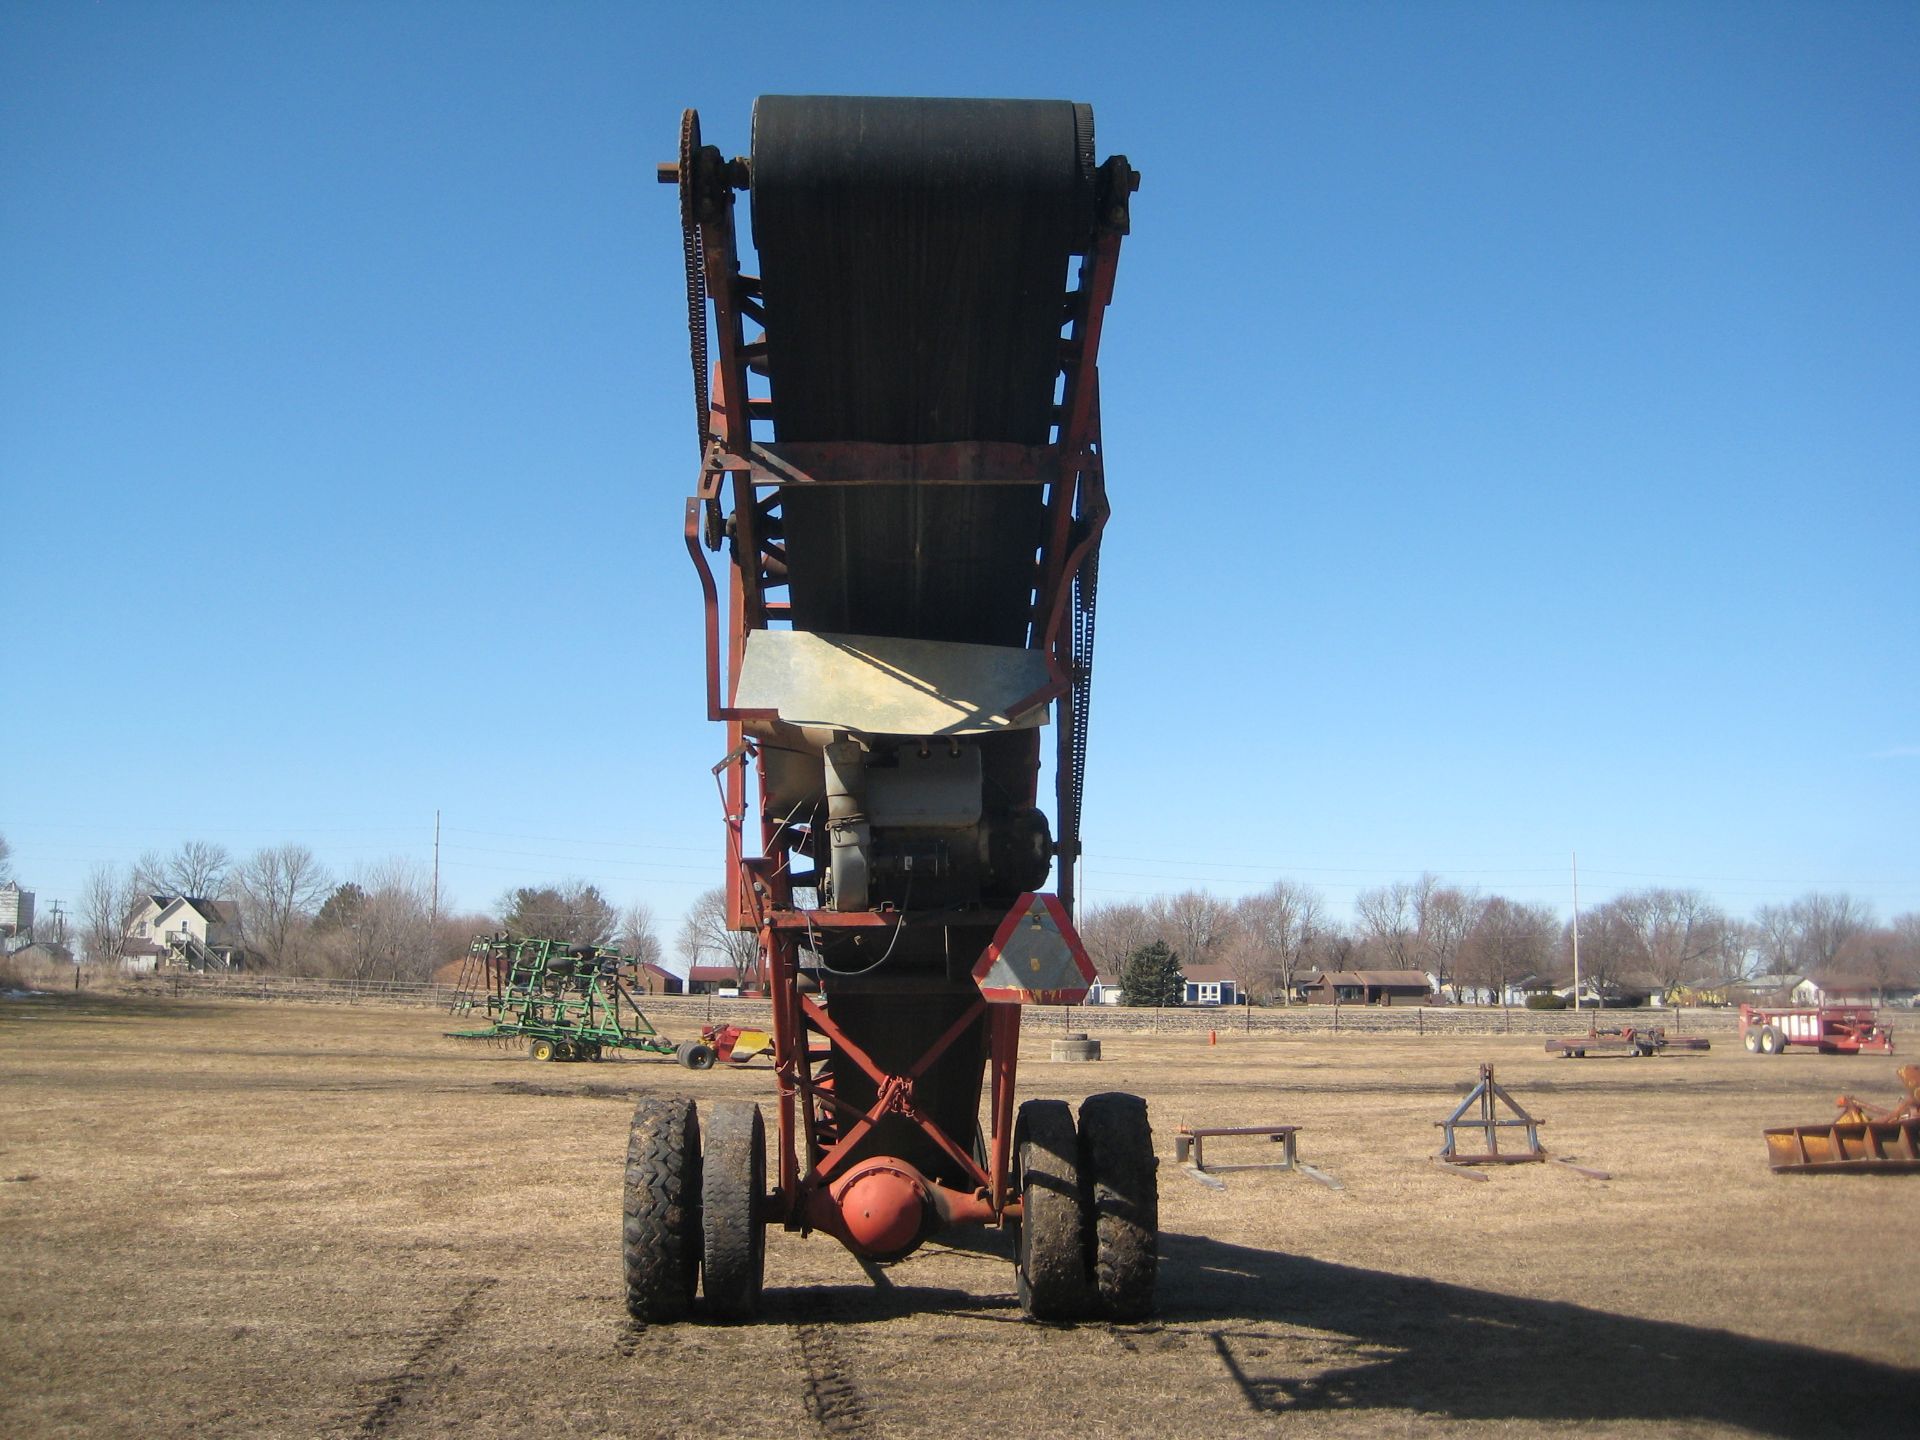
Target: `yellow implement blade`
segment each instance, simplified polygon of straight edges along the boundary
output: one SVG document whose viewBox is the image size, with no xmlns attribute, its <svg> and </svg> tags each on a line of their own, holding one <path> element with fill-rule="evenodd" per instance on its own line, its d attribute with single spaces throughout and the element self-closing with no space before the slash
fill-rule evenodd
<svg viewBox="0 0 1920 1440">
<path fill-rule="evenodd" d="M 1841 1172 L 1920 1172 L 1920 1121 L 1868 1122 L 1845 1120 L 1826 1124 L 1783 1127 L 1764 1131 L 1771 1168 L 1776 1171 Z"/>
</svg>

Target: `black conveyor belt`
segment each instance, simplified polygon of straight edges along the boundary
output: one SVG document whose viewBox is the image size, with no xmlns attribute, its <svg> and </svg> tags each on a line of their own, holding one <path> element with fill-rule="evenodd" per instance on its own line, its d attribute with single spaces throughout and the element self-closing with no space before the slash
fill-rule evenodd
<svg viewBox="0 0 1920 1440">
<path fill-rule="evenodd" d="M 1070 102 L 763 96 L 754 107 L 751 213 L 763 284 L 776 440 L 917 443 L 970 440 L 1044 444 L 1049 436 L 1070 259 L 1090 244 L 1094 212 L 1091 110 Z M 784 491 L 784 524 L 793 622 L 797 628 L 1014 645 L 1024 644 L 1035 553 L 1043 539 L 1041 497 L 1033 487 L 899 486 Z"/>
</svg>

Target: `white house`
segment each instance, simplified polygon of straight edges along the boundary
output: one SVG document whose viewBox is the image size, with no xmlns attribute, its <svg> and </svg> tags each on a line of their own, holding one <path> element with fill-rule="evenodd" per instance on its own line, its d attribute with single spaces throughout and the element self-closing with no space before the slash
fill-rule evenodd
<svg viewBox="0 0 1920 1440">
<path fill-rule="evenodd" d="M 1241 991 L 1231 972 L 1223 965 L 1183 966 L 1185 981 L 1181 1003 L 1192 1006 L 1236 1005 L 1241 1003 Z M 1099 976 L 1091 985 L 1083 1003 L 1090 1005 L 1120 1006 L 1126 1003 L 1123 990 L 1117 977 Z"/>
<path fill-rule="evenodd" d="M 1875 1005 L 1883 999 L 1883 987 L 1873 980 L 1865 977 L 1823 974 L 1808 976 L 1795 985 L 1791 993 L 1793 1003 L 1800 1006 Z"/>
<path fill-rule="evenodd" d="M 1221 964 L 1199 964 L 1183 967 L 1185 982 L 1183 1003 L 1196 1006 L 1235 1005 L 1240 1003 L 1238 982 L 1229 968 Z"/>
<path fill-rule="evenodd" d="M 156 894 L 147 896 L 129 920 L 123 952 L 127 969 L 141 971 L 175 967 L 194 970 L 235 970 L 245 968 L 237 914 L 231 902 L 195 897 Z"/>
</svg>

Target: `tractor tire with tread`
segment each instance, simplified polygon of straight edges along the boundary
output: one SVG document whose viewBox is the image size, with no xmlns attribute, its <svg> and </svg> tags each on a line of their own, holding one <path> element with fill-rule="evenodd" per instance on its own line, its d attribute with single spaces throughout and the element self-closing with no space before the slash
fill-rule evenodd
<svg viewBox="0 0 1920 1440">
<path fill-rule="evenodd" d="M 1078 1165 L 1078 1146 L 1070 1108 L 1065 1101 L 1036 1099 L 1020 1105 L 1014 1139 L 1016 1174 L 1023 1204 L 1023 1216 L 1016 1235 L 1016 1286 L 1020 1307 L 1034 1320 L 1075 1320 L 1092 1314 L 1093 1297 L 1086 1270 L 1086 1242 Z"/>
<path fill-rule="evenodd" d="M 677 1060 L 686 1068 L 697 1071 L 702 1071 L 712 1068 L 716 1058 L 714 1050 L 702 1042 L 694 1041 L 687 1041 L 678 1046 L 675 1052 Z"/>
<path fill-rule="evenodd" d="M 1146 1102 L 1136 1095 L 1107 1091 L 1084 1100 L 1079 1111 L 1079 1170 L 1091 1273 L 1101 1309 L 1111 1320 L 1134 1321 L 1147 1318 L 1153 1312 L 1157 1273 L 1158 1223 L 1157 1165 Z"/>
<path fill-rule="evenodd" d="M 710 1104 L 703 1126 L 704 1142 L 701 1165 L 701 1208 L 704 1294 L 708 1310 L 721 1319 L 742 1320 L 753 1317 L 759 1306 L 764 1276 L 765 1228 L 756 1213 L 765 1190 L 765 1126 L 758 1106 L 751 1102 L 725 1101 Z"/>
<path fill-rule="evenodd" d="M 702 1186 L 698 1112 L 692 1100 L 680 1097 L 649 1098 L 638 1101 L 631 1127 L 624 1182 L 622 1248 L 627 1308 L 634 1319 L 652 1324 L 683 1319 L 693 1302 L 702 1250 L 699 1206 Z"/>
</svg>

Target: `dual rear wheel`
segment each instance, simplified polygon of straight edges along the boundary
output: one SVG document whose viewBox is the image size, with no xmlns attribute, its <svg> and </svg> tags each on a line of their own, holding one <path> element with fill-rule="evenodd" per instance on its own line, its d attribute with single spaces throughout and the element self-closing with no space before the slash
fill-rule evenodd
<svg viewBox="0 0 1920 1440">
<path fill-rule="evenodd" d="M 1152 1313 L 1157 1275 L 1157 1165 L 1145 1101 L 1112 1091 L 1090 1097 L 1080 1108 L 1078 1124 L 1065 1101 L 1031 1100 L 1020 1109 L 1014 1155 L 1025 1218 L 1016 1228 L 1016 1277 L 1020 1306 L 1035 1319 L 1140 1321 Z M 758 1310 L 764 1277 L 765 1231 L 760 1209 L 766 1189 L 764 1124 L 759 1109 L 751 1102 L 709 1102 L 704 1118 L 692 1099 L 642 1098 L 632 1119 L 623 1193 L 623 1265 L 629 1314 L 643 1323 L 667 1323 L 687 1317 L 702 1290 L 708 1314 L 731 1321 L 749 1318 Z"/>
<path fill-rule="evenodd" d="M 1072 1320 L 1098 1315 L 1121 1321 L 1141 1320 L 1152 1313 L 1157 1275 L 1157 1165 L 1145 1101 L 1128 1093 L 1110 1092 L 1089 1097 L 1080 1108 L 1078 1126 L 1064 1101 L 1034 1100 L 1021 1105 L 1015 1138 L 1015 1160 L 1024 1212 L 1016 1240 L 1016 1285 L 1022 1309 L 1038 1320 Z"/>
<path fill-rule="evenodd" d="M 721 1319 L 745 1319 L 756 1311 L 763 1286 L 765 1232 L 758 1213 L 765 1186 L 765 1129 L 758 1107 L 750 1102 L 710 1102 L 704 1122 L 692 1099 L 641 1099 L 631 1126 L 623 1195 L 623 1265 L 629 1314 L 641 1322 L 662 1323 L 682 1319 L 692 1310 L 697 1290 L 703 1288 L 708 1311 Z"/>
</svg>

